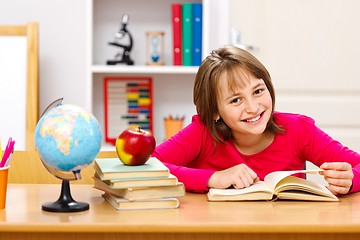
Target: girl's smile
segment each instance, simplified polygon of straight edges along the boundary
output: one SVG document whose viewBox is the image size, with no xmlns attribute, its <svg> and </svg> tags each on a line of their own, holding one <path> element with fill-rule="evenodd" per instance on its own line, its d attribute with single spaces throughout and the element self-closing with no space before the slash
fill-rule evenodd
<svg viewBox="0 0 360 240">
<path fill-rule="evenodd" d="M 242 120 L 243 121 L 249 123 L 254 123 L 258 121 L 259 121 L 262 116 L 263 113 L 261 113 L 261 114 L 255 117 Z"/>
</svg>

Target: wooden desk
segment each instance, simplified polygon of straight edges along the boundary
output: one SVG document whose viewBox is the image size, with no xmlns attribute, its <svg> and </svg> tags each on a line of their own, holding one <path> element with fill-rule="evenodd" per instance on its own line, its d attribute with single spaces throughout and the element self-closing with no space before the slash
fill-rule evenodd
<svg viewBox="0 0 360 240">
<path fill-rule="evenodd" d="M 0 239 L 49 239 L 53 240 L 62 239 L 72 240 L 83 239 L 147 239 L 151 240 L 192 239 L 316 239 L 353 239 L 360 236 L 360 194 L 354 194 L 341 198 L 341 202 L 332 203 L 298 202 L 283 201 L 275 202 L 207 202 L 206 195 L 187 193 L 185 197 L 179 198 L 181 203 L 180 208 L 165 210 L 117 211 L 104 201 L 99 190 L 94 189 L 89 185 L 71 185 L 72 195 L 76 201 L 84 201 L 90 203 L 90 210 L 78 213 L 54 213 L 42 211 L 40 206 L 45 202 L 51 202 L 57 200 L 60 192 L 60 185 L 54 184 L 9 184 L 8 189 L 7 206 L 5 210 L 0 210 Z"/>
</svg>

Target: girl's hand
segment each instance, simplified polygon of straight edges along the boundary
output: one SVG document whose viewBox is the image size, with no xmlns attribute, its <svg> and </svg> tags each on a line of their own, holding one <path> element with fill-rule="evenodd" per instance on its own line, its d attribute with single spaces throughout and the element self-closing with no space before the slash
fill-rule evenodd
<svg viewBox="0 0 360 240">
<path fill-rule="evenodd" d="M 235 188 L 243 188 L 248 187 L 259 180 L 256 173 L 246 165 L 244 164 L 240 164 L 233 167 L 220 171 L 215 172 L 210 178 L 208 182 L 208 187 L 211 188 L 217 188 L 224 189 L 229 187 L 232 186 Z"/>
<path fill-rule="evenodd" d="M 349 163 L 343 162 L 326 162 L 328 163 L 324 163 L 319 167 L 325 171 L 320 173 L 323 175 L 325 179 L 328 183 L 329 184 L 328 189 L 335 194 L 346 194 L 349 192 L 352 185 L 352 182 L 354 175 L 352 171 L 352 167 Z"/>
</svg>

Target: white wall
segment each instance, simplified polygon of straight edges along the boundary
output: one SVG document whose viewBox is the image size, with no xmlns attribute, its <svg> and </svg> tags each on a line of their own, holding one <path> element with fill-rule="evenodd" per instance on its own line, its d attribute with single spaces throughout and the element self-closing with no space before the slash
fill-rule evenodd
<svg viewBox="0 0 360 240">
<path fill-rule="evenodd" d="M 25 36 L 0 36 L 0 87 L 1 91 L 0 96 L 0 104 L 2 115 L 0 119 L 0 137 L 2 141 L 2 149 L 4 149 L 9 138 L 11 137 L 16 140 L 16 149 L 25 149 L 26 129 L 26 87 L 18 87 L 27 85 L 26 77 L 27 77 L 26 71 L 27 61 L 27 41 Z"/>
<path fill-rule="evenodd" d="M 358 25 L 360 21 L 360 16 L 358 12 L 360 8 L 360 1 L 350 0 L 231 0 L 231 27 L 240 30 L 242 43 L 253 45 L 255 49 L 252 53 L 262 61 L 269 71 L 272 77 L 276 91 L 276 109 L 282 111 L 302 113 L 312 117 L 316 120 L 318 126 L 333 137 L 352 149 L 360 152 L 360 114 L 359 110 L 360 102 L 360 71 L 358 58 L 360 54 L 360 29 Z M 309 179 L 327 184 L 320 175 L 308 175 Z M 313 165 L 308 163 L 307 168 L 313 168 Z"/>
<path fill-rule="evenodd" d="M 360 1 L 352 0 L 248 0 L 231 0 L 231 27 L 239 29 L 241 33 L 241 42 L 256 46 L 253 54 L 261 60 L 270 72 L 277 92 L 277 110 L 304 113 L 314 118 L 322 129 L 354 150 L 360 151 L 360 114 L 359 110 L 360 102 L 360 70 L 359 66 L 360 44 L 360 30 L 359 26 L 360 18 Z"/>
<path fill-rule="evenodd" d="M 64 103 L 70 103 L 85 107 L 86 98 L 84 89 L 86 78 L 86 31 L 86 0 L 10 0 L 7 1 L 3 0 L 0 3 L 0 25 L 8 25 L 26 24 L 27 22 L 34 21 L 39 23 L 39 45 L 40 77 L 40 113 L 44 110 L 46 106 L 54 100 L 60 97 L 64 97 Z"/>
</svg>

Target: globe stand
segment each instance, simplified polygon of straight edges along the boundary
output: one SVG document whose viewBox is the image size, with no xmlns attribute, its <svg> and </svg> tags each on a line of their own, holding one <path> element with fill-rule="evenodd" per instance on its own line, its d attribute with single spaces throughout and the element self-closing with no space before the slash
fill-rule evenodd
<svg viewBox="0 0 360 240">
<path fill-rule="evenodd" d="M 64 212 L 62 213 L 71 212 L 79 212 L 89 210 L 89 204 L 84 202 L 78 202 L 73 199 L 71 195 L 70 186 L 69 180 L 77 180 L 81 179 L 80 169 L 72 171 L 64 171 L 57 169 L 52 166 L 47 164 L 42 158 L 41 154 L 39 154 L 41 161 L 47 170 L 54 176 L 62 180 L 62 184 L 61 191 L 60 195 L 57 201 L 53 202 L 47 202 L 42 205 L 42 210 L 52 212 Z M 51 103 L 45 110 L 41 116 L 41 120 L 44 116 L 45 118 L 45 113 L 53 109 L 59 107 L 62 103 L 63 98 L 59 98 Z M 91 134 L 89 132 L 89 137 L 98 139 L 99 145 L 98 150 L 95 155 L 89 159 L 93 160 L 100 150 L 101 142 L 101 136 L 100 125 L 99 130 L 98 135 L 95 134 L 96 131 L 92 131 Z M 39 127 L 40 120 L 35 131 L 35 140 L 36 150 L 38 150 L 38 147 L 36 143 L 37 132 Z M 65 139 L 69 140 L 66 132 L 65 136 L 60 136 Z M 78 109 L 75 111 L 79 111 Z"/>
<path fill-rule="evenodd" d="M 43 204 L 42 206 L 42 210 L 52 212 L 77 212 L 89 210 L 89 204 L 87 203 L 82 202 L 78 202 L 73 199 L 71 195 L 69 180 L 62 180 L 62 184 L 61 193 L 58 200 L 54 202 L 48 202 Z"/>
<path fill-rule="evenodd" d="M 58 178 L 62 180 L 62 184 L 61 191 L 60 195 L 57 201 L 44 203 L 42 206 L 42 210 L 52 212 L 77 212 L 84 211 L 89 209 L 89 203 L 79 202 L 75 201 L 71 196 L 70 185 L 69 180 L 77 180 L 81 179 L 80 169 L 70 173 L 66 172 L 63 172 L 51 167 L 44 162 L 41 156 L 40 157 L 41 161 L 47 170 L 53 175 Z"/>
</svg>

